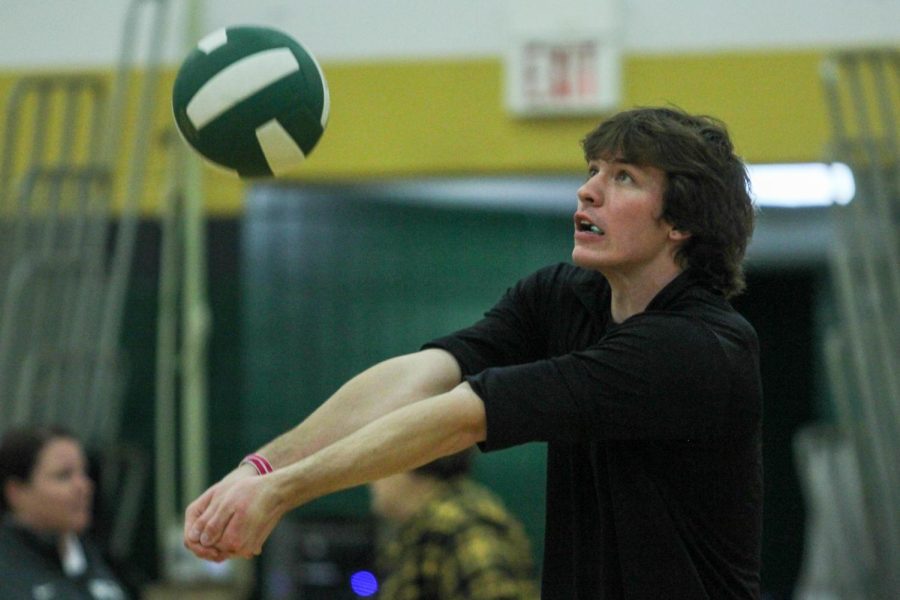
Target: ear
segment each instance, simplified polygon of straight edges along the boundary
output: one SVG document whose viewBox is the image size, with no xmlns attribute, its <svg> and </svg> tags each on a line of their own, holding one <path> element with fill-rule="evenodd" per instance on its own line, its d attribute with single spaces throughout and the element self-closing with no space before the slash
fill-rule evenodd
<svg viewBox="0 0 900 600">
<path fill-rule="evenodd" d="M 3 493 L 9 507 L 16 510 L 21 503 L 21 500 L 23 492 L 24 482 L 15 477 L 11 477 L 4 482 L 2 493 Z"/>
<path fill-rule="evenodd" d="M 669 239 L 678 242 L 682 242 L 686 240 L 691 237 L 691 233 L 683 230 L 673 226 L 672 227 L 669 232 Z"/>
</svg>

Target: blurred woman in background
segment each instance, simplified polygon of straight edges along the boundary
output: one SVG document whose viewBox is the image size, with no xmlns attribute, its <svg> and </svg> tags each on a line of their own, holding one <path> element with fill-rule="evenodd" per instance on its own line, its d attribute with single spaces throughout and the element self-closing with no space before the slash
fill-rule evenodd
<svg viewBox="0 0 900 600">
<path fill-rule="evenodd" d="M 0 586 L 1 598 L 48 600 L 123 600 L 129 597 L 103 558 L 98 548 L 82 537 L 91 523 L 94 485 L 88 474 L 88 464 L 80 442 L 68 431 L 55 427 L 35 427 L 10 430 L 0 438 Z"/>
</svg>

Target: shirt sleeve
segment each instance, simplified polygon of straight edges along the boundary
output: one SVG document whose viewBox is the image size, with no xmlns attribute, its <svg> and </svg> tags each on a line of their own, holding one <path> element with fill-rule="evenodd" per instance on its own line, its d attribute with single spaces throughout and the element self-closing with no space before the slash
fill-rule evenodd
<svg viewBox="0 0 900 600">
<path fill-rule="evenodd" d="M 546 321 L 541 313 L 541 306 L 546 304 L 546 283 L 553 275 L 552 269 L 548 268 L 531 275 L 507 290 L 498 303 L 487 312 L 482 319 L 469 327 L 425 344 L 422 349 L 433 347 L 444 349 L 454 355 L 464 375 L 473 375 L 489 367 L 506 366 L 531 362 L 546 355 Z"/>
<path fill-rule="evenodd" d="M 759 408 L 752 401 L 752 378 L 741 376 L 744 371 L 734 361 L 751 360 L 753 354 L 739 344 L 727 350 L 719 336 L 697 318 L 671 313 L 643 313 L 610 330 L 600 341 L 585 350 L 531 363 L 487 369 L 466 379 L 485 403 L 487 419 L 487 438 L 481 449 L 492 450 L 532 441 L 579 442 L 614 439 L 686 439 L 729 435 L 755 424 Z"/>
</svg>

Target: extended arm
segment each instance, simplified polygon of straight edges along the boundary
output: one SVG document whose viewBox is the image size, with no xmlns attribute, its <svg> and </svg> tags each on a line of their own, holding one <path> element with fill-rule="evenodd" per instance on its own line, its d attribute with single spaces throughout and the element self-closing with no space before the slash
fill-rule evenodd
<svg viewBox="0 0 900 600">
<path fill-rule="evenodd" d="M 408 404 L 451 390 L 461 381 L 461 373 L 455 359 L 446 351 L 431 349 L 386 360 L 364 371 L 347 382 L 305 420 L 297 426 L 264 446 L 259 450 L 277 469 L 310 455 L 380 417 Z"/>
<path fill-rule="evenodd" d="M 264 477 L 254 477 L 239 481 L 226 492 L 213 499 L 193 524 L 199 535 L 199 548 L 190 548 L 197 553 L 219 559 L 235 555 L 246 556 L 259 553 L 264 542 L 281 517 L 288 511 L 321 496 L 411 469 L 464 449 L 484 439 L 486 435 L 486 422 L 483 402 L 467 384 L 461 384 L 449 392 L 402 407 L 372 422 L 344 438 L 293 464 Z"/>
<path fill-rule="evenodd" d="M 259 449 L 277 469 L 287 466 L 343 438 L 384 415 L 423 399 L 435 396 L 452 389 L 462 380 L 459 366 L 450 354 L 441 350 L 431 349 L 384 361 L 366 370 L 349 381 L 302 423 Z M 226 557 L 214 548 L 201 545 L 196 520 L 207 513 L 212 502 L 225 495 L 241 481 L 256 474 L 252 468 L 246 465 L 236 469 L 209 489 L 187 508 L 185 524 L 185 545 L 204 559 L 220 560 Z"/>
</svg>

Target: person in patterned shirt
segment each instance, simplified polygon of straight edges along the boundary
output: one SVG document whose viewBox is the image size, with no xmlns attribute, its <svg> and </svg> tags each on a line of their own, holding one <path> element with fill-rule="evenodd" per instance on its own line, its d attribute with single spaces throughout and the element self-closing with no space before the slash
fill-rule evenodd
<svg viewBox="0 0 900 600">
<path fill-rule="evenodd" d="M 384 526 L 379 537 L 377 564 L 380 583 L 380 600 L 530 600 L 539 598 L 529 541 L 520 522 L 511 515 L 497 496 L 469 477 L 473 453 L 468 450 L 432 462 L 414 470 L 377 480 L 370 485 L 373 512 L 382 519 Z"/>
</svg>

